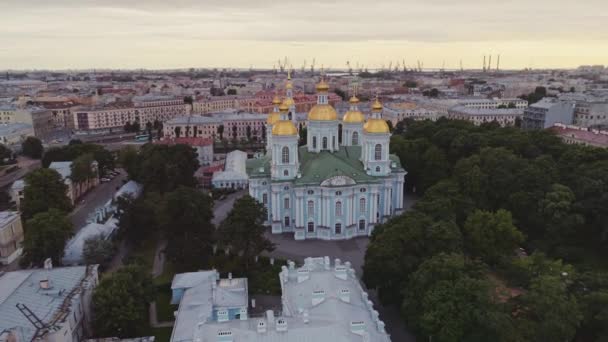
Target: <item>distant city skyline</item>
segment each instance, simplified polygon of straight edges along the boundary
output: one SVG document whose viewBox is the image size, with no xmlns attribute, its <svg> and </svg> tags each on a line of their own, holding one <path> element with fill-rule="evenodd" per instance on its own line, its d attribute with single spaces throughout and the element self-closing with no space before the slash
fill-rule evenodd
<svg viewBox="0 0 608 342">
<path fill-rule="evenodd" d="M 158 69 L 201 67 L 270 68 L 286 55 L 295 69 L 300 69 L 305 59 L 308 69 L 314 57 L 317 67 L 346 68 L 347 59 L 354 69 L 358 63 L 372 69 L 404 61 L 410 69 L 420 60 L 426 68 L 459 68 L 461 59 L 464 68 L 482 68 L 484 55 L 492 55 L 492 68 L 496 67 L 496 55 L 501 54 L 501 69 L 544 68 L 573 68 L 581 65 L 608 64 L 608 30 L 604 27 L 608 17 L 608 3 L 604 0 L 588 0 L 555 4 L 553 0 L 524 1 L 470 0 L 428 0 L 423 2 L 391 0 L 374 2 L 359 0 L 344 1 L 250 0 L 182 0 L 172 1 L 150 0 L 2 0 L 0 7 L 0 69 L 83 69 L 98 68 L 135 69 L 139 68 Z"/>
</svg>

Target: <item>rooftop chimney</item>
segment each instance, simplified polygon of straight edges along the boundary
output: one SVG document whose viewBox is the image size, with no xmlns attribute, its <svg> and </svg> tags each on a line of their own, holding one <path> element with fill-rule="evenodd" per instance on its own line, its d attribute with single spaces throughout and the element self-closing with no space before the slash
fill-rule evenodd
<svg viewBox="0 0 608 342">
<path fill-rule="evenodd" d="M 267 310 L 266 313 L 266 317 L 269 325 L 273 325 L 274 323 L 274 314 L 273 310 Z"/>
<path fill-rule="evenodd" d="M 278 318 L 277 320 L 276 327 L 276 331 L 279 332 L 286 332 L 288 329 L 287 323 L 285 319 L 283 318 Z"/>
<path fill-rule="evenodd" d="M 52 260 L 51 258 L 47 258 L 46 260 L 45 258 L 44 265 L 44 269 L 48 271 L 48 270 L 52 270 L 53 266 L 52 264 Z"/>
</svg>

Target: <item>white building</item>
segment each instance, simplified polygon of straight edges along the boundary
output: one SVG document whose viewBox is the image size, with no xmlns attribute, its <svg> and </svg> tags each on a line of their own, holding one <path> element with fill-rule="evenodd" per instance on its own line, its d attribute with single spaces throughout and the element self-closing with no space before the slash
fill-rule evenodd
<svg viewBox="0 0 608 342">
<path fill-rule="evenodd" d="M 0 342 L 42 341 L 63 342 L 77 342 L 82 340 L 84 336 L 90 333 L 91 305 L 92 292 L 98 283 L 97 265 L 87 266 L 53 268 L 49 258 L 45 264 L 45 269 L 31 269 L 4 273 L 0 273 Z M 49 326 L 53 329 L 38 329 L 31 321 L 36 321 L 38 326 Z"/>
<path fill-rule="evenodd" d="M 16 260 L 21 255 L 23 250 L 22 245 L 24 238 L 23 226 L 22 223 L 20 213 L 15 211 L 2 211 L 0 214 L 0 264 L 9 264 Z"/>
<path fill-rule="evenodd" d="M 84 259 L 83 255 L 85 242 L 90 239 L 100 237 L 106 240 L 111 238 L 117 229 L 118 220 L 114 219 L 111 219 L 103 224 L 92 222 L 81 228 L 66 244 L 64 251 L 64 256 L 62 260 L 62 264 L 67 266 L 74 265 L 80 265 L 84 264 Z"/>
<path fill-rule="evenodd" d="M 32 125 L 23 123 L 14 123 L 10 124 L 0 124 L 0 143 L 7 146 L 17 146 L 21 144 L 27 137 L 35 135 Z"/>
<path fill-rule="evenodd" d="M 228 153 L 226 156 L 224 171 L 214 173 L 212 179 L 212 184 L 214 188 L 220 188 L 243 189 L 247 188 L 248 182 L 248 176 L 246 170 L 247 153 L 238 150 Z"/>
<path fill-rule="evenodd" d="M 201 289 L 191 288 L 180 295 L 176 290 L 177 275 L 174 281 L 174 299 L 181 299 L 171 342 L 248 342 L 252 341 L 263 342 L 302 342 L 306 341 L 325 342 L 390 342 L 390 336 L 385 332 L 385 327 L 367 294 L 361 286 L 349 262 L 342 263 L 338 258 L 331 264 L 329 257 L 306 258 L 303 266 L 298 268 L 291 262 L 283 268 L 279 275 L 282 291 L 280 311 L 268 310 L 263 316 L 248 317 L 246 308 L 236 306 L 232 312 L 223 308 L 215 309 L 218 298 L 241 305 L 245 297 L 241 292 L 218 296 L 216 291 L 222 290 L 222 280 L 218 283 L 214 275 L 210 281 L 205 280 Z M 238 317 L 236 313 L 237 307 L 239 311 Z M 234 286 L 240 289 L 244 286 Z"/>
<path fill-rule="evenodd" d="M 550 127 L 557 123 L 568 125 L 572 124 L 574 118 L 575 104 L 572 102 L 562 101 L 551 98 L 545 98 L 540 101 L 529 106 L 524 112 L 522 123 L 522 128 L 530 130 L 535 129 L 545 129 Z"/>
<path fill-rule="evenodd" d="M 480 125 L 484 123 L 496 122 L 500 124 L 502 127 L 515 125 L 516 119 L 523 116 L 524 108 L 481 108 L 460 106 L 455 106 L 448 110 L 448 119 L 465 120 L 470 121 L 476 125 Z"/>
</svg>

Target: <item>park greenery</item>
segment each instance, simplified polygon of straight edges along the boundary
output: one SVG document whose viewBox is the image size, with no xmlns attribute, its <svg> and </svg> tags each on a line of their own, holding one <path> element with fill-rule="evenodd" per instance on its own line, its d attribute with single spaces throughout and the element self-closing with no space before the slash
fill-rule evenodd
<svg viewBox="0 0 608 342">
<path fill-rule="evenodd" d="M 68 188 L 63 181 L 61 175 L 56 171 L 52 169 L 41 168 L 30 173 L 25 177 L 24 198 L 21 203 L 22 216 L 26 221 L 38 213 L 45 212 L 52 208 L 67 212 L 71 211 L 71 205 L 70 200 L 66 194 Z"/>
<path fill-rule="evenodd" d="M 76 159 L 85 155 L 91 155 L 93 160 L 97 161 L 100 174 L 102 177 L 106 171 L 114 169 L 115 165 L 115 159 L 113 154 L 101 145 L 86 143 L 72 143 L 68 145 L 60 147 L 54 147 L 47 150 L 43 155 L 42 162 L 43 167 L 48 167 L 53 161 L 76 161 Z"/>
<path fill-rule="evenodd" d="M 566 145 L 549 131 L 526 132 L 515 128 L 501 128 L 494 123 L 475 126 L 467 122 L 441 119 L 436 122 L 401 121 L 396 127 L 391 142 L 391 150 L 399 156 L 408 173 L 406 181 L 409 190 L 421 196 L 416 204 L 404 214 L 376 227 L 365 257 L 363 280 L 369 288 L 376 289 L 382 303 L 400 305 L 404 322 L 420 339 L 438 341 L 598 341 L 608 339 L 608 275 L 605 261 L 608 242 L 608 150 L 578 145 Z"/>
<path fill-rule="evenodd" d="M 35 137 L 30 136 L 26 138 L 22 145 L 22 154 L 33 159 L 39 159 L 42 157 L 44 149 L 41 140 Z"/>
<path fill-rule="evenodd" d="M 38 213 L 26 222 L 26 232 L 24 242 L 24 255 L 20 262 L 25 266 L 32 264 L 37 266 L 42 264 L 47 257 L 60 264 L 64 254 L 64 247 L 69 238 L 73 235 L 73 228 L 71 223 L 64 212 L 54 208 L 52 208 L 47 211 Z"/>
</svg>

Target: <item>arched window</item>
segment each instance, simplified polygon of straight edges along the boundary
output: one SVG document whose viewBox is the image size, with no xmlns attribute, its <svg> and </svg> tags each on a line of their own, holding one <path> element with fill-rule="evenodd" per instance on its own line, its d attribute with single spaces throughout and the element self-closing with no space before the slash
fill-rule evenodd
<svg viewBox="0 0 608 342">
<path fill-rule="evenodd" d="M 317 139 L 315 135 L 314 137 L 313 135 L 312 140 L 313 149 L 316 149 L 317 147 Z"/>
<path fill-rule="evenodd" d="M 307 226 L 307 230 L 309 233 L 313 233 L 314 231 L 314 222 L 308 222 Z"/>
<path fill-rule="evenodd" d="M 364 229 L 365 231 L 365 220 L 361 219 L 360 221 L 359 219 L 359 230 L 363 231 Z"/>
<path fill-rule="evenodd" d="M 342 216 L 342 204 L 339 200 L 335 205 L 335 215 L 338 216 Z"/>
<path fill-rule="evenodd" d="M 284 170 L 284 176 L 289 176 L 289 171 L 288 170 Z"/>
<path fill-rule="evenodd" d="M 323 137 L 322 140 L 322 147 L 323 149 L 327 149 L 327 143 L 328 145 L 327 137 Z"/>
<path fill-rule="evenodd" d="M 358 137 L 358 132 L 353 132 L 352 137 L 352 145 L 357 145 L 359 144 Z"/>
<path fill-rule="evenodd" d="M 284 207 L 285 209 L 289 209 L 290 207 L 290 205 L 289 198 L 284 198 Z"/>
<path fill-rule="evenodd" d="M 285 164 L 289 163 L 289 148 L 286 146 L 282 148 L 282 163 Z"/>
<path fill-rule="evenodd" d="M 267 193 L 264 193 L 262 197 L 262 201 L 264 205 L 266 205 L 268 201 L 268 197 Z"/>
<path fill-rule="evenodd" d="M 360 212 L 363 213 L 366 211 L 366 200 L 365 198 L 361 198 L 360 201 L 359 206 L 360 204 Z"/>
<path fill-rule="evenodd" d="M 375 152 L 374 156 L 375 160 L 381 160 L 382 156 L 382 148 L 381 144 L 376 144 L 375 147 Z"/>
<path fill-rule="evenodd" d="M 332 138 L 332 149 L 335 149 L 336 147 L 336 138 L 334 135 Z"/>
<path fill-rule="evenodd" d="M 380 168 L 378 165 L 376 168 L 376 172 L 380 172 Z"/>
<path fill-rule="evenodd" d="M 284 221 L 285 227 L 289 227 L 290 225 L 290 220 L 289 216 L 286 216 L 284 219 Z"/>
<path fill-rule="evenodd" d="M 308 216 L 313 216 L 314 214 L 314 202 L 311 200 L 307 202 L 307 208 Z"/>
<path fill-rule="evenodd" d="M 341 223 L 336 223 L 335 226 L 335 234 L 341 234 L 342 232 L 342 228 Z"/>
</svg>

